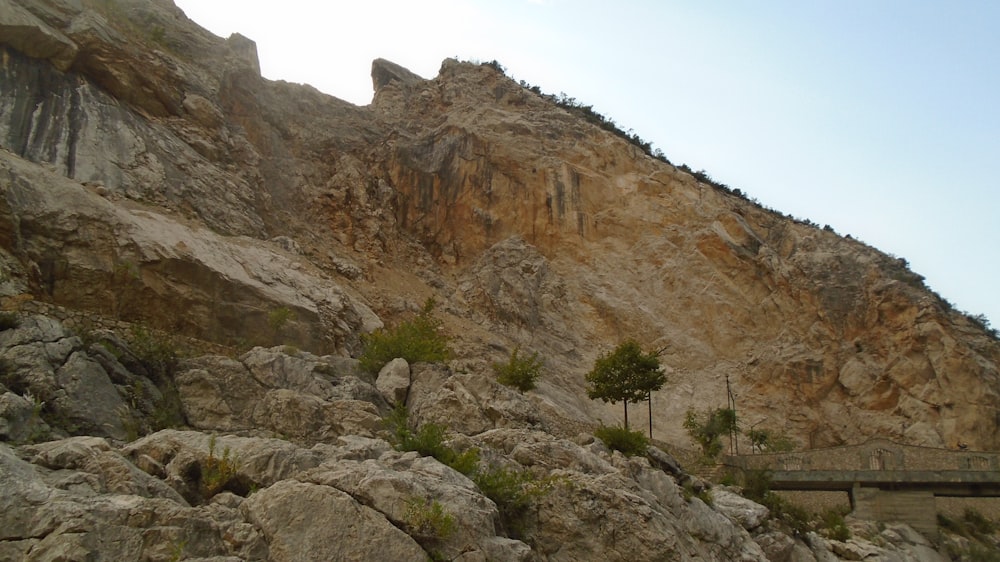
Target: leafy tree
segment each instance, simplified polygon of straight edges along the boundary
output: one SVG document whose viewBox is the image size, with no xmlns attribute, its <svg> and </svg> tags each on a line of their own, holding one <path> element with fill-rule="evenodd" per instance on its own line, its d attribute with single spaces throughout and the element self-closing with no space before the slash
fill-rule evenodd
<svg viewBox="0 0 1000 562">
<path fill-rule="evenodd" d="M 542 363 L 537 352 L 527 355 L 519 354 L 519 348 L 514 348 L 507 362 L 497 362 L 492 365 L 497 377 L 497 381 L 506 386 L 512 387 L 524 392 L 535 388 L 535 384 L 541 373 Z"/>
<path fill-rule="evenodd" d="M 690 410 L 686 413 L 686 417 L 683 426 L 688 432 L 692 439 L 701 446 L 703 454 L 706 458 L 715 459 L 721 452 L 723 447 L 721 437 L 735 431 L 737 422 L 735 410 L 727 408 L 719 408 L 701 413 Z"/>
<path fill-rule="evenodd" d="M 666 381 L 666 376 L 660 369 L 659 359 L 655 353 L 644 353 L 636 341 L 629 339 L 622 343 L 613 351 L 602 355 L 596 361 L 593 370 L 585 376 L 588 383 L 587 393 L 589 398 L 613 403 L 624 402 L 624 428 L 628 430 L 628 411 L 627 406 L 629 402 L 636 403 L 649 397 L 652 391 L 659 390 Z"/>
<path fill-rule="evenodd" d="M 376 373 L 389 362 L 396 358 L 406 359 L 408 363 L 446 361 L 451 355 L 447 337 L 442 331 L 442 322 L 433 315 L 435 304 L 434 299 L 428 299 L 419 314 L 412 319 L 401 323 L 392 330 L 382 329 L 363 337 L 364 350 L 359 359 L 361 368 L 367 372 Z"/>
<path fill-rule="evenodd" d="M 765 429 L 752 429 L 746 431 L 747 438 L 751 441 L 752 449 L 762 452 L 788 452 L 794 450 L 795 444 L 788 436 L 781 432 Z"/>
</svg>

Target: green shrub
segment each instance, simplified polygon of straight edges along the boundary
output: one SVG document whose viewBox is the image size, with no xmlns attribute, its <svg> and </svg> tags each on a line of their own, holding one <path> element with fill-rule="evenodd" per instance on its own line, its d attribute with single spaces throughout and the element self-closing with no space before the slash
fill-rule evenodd
<svg viewBox="0 0 1000 562">
<path fill-rule="evenodd" d="M 747 470 L 742 475 L 743 496 L 765 506 L 770 510 L 772 518 L 783 522 L 800 534 L 813 530 L 810 523 L 811 517 L 809 512 L 800 506 L 790 503 L 783 497 L 770 490 L 772 480 L 770 472 L 766 470 Z"/>
<path fill-rule="evenodd" d="M 4 331 L 17 328 L 19 325 L 19 319 L 17 314 L 13 312 L 0 312 L 0 331 Z"/>
<path fill-rule="evenodd" d="M 455 519 L 453 515 L 446 512 L 439 502 L 417 497 L 413 497 L 406 501 L 406 508 L 403 517 L 408 533 L 415 538 L 427 541 L 443 541 L 452 535 L 455 529 Z"/>
<path fill-rule="evenodd" d="M 742 474 L 740 479 L 744 497 L 753 501 L 763 504 L 767 495 L 771 493 L 770 491 L 772 479 L 770 471 L 764 470 L 746 470 Z"/>
<path fill-rule="evenodd" d="M 424 424 L 414 431 L 410 428 L 407 409 L 403 405 L 399 405 L 383 420 L 383 424 L 389 433 L 389 441 L 399 451 L 414 451 L 423 456 L 432 456 L 440 462 L 467 476 L 472 474 L 476 471 L 479 461 L 479 449 L 472 448 L 460 453 L 444 444 L 446 428 L 438 424 L 430 423 Z"/>
<path fill-rule="evenodd" d="M 704 503 L 709 506 L 713 506 L 713 499 L 711 491 L 707 486 L 696 488 L 691 480 L 688 480 L 683 483 L 681 488 L 682 496 L 685 501 L 689 502 L 694 498 L 698 498 Z"/>
<path fill-rule="evenodd" d="M 451 354 L 448 344 L 448 338 L 442 331 L 442 322 L 433 316 L 434 300 L 429 298 L 419 314 L 412 319 L 401 323 L 392 330 L 382 330 L 363 336 L 364 350 L 359 359 L 360 367 L 367 372 L 376 373 L 391 360 L 402 357 L 410 363 L 423 362 L 442 362 L 447 360 Z"/>
<path fill-rule="evenodd" d="M 937 523 L 940 528 L 947 530 L 955 534 L 970 538 L 971 538 L 971 533 L 963 521 L 954 519 L 942 513 L 937 513 Z"/>
<path fill-rule="evenodd" d="M 795 443 L 787 435 L 782 432 L 765 429 L 751 429 L 745 432 L 751 443 L 752 449 L 762 452 L 776 453 L 779 452 L 789 452 L 795 450 Z"/>
<path fill-rule="evenodd" d="M 498 382 L 506 386 L 512 387 L 524 392 L 535 388 L 536 382 L 541 375 L 542 363 L 538 358 L 538 353 L 534 352 L 529 356 L 519 355 L 519 349 L 515 348 L 506 362 L 497 362 L 492 365 L 496 374 Z"/>
<path fill-rule="evenodd" d="M 129 348 L 141 365 L 157 385 L 167 380 L 171 380 L 179 361 L 179 354 L 172 338 L 159 336 L 147 327 L 140 325 L 134 325 L 128 338 Z"/>
<path fill-rule="evenodd" d="M 501 523 L 508 534 L 514 538 L 522 536 L 528 524 L 529 509 L 533 502 L 551 491 L 553 479 L 536 479 L 528 470 L 513 470 L 495 465 L 490 465 L 477 471 L 472 475 L 472 479 L 482 493 L 497 505 Z"/>
<path fill-rule="evenodd" d="M 201 462 L 201 471 L 200 486 L 203 497 L 208 499 L 220 492 L 235 479 L 239 470 L 239 461 L 236 457 L 232 456 L 229 448 L 225 447 L 221 457 L 215 457 L 216 437 L 211 435 L 209 446 L 209 456 Z"/>
<path fill-rule="evenodd" d="M 619 451 L 627 456 L 632 456 L 643 455 L 647 452 L 649 444 L 648 438 L 640 431 L 632 431 L 619 426 L 602 426 L 595 431 L 595 436 L 607 445 L 610 449 Z"/>
<path fill-rule="evenodd" d="M 268 316 L 268 323 L 273 332 L 277 335 L 281 332 L 288 322 L 294 319 L 295 315 L 293 311 L 286 307 L 279 307 L 269 311 Z"/>
<path fill-rule="evenodd" d="M 822 525 L 825 530 L 827 538 L 843 542 L 851 539 L 851 532 L 844 519 L 844 513 L 836 509 L 831 509 L 824 512 L 821 517 Z"/>
<path fill-rule="evenodd" d="M 963 515 L 963 519 L 974 533 L 981 536 L 994 534 L 997 530 L 997 523 L 987 518 L 975 509 L 970 508 L 966 508 Z"/>
</svg>

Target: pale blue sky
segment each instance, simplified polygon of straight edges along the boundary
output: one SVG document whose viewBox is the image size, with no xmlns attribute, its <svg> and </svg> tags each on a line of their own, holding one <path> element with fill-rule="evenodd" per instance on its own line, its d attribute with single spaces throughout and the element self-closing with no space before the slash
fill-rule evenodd
<svg viewBox="0 0 1000 562">
<path fill-rule="evenodd" d="M 652 142 L 675 164 L 686 163 L 776 209 L 835 229 L 909 261 L 913 270 L 927 278 L 928 285 L 963 311 L 985 314 L 1000 328 L 1000 301 L 994 291 L 999 281 L 1000 197 L 994 167 L 1000 160 L 1000 3 L 992 0 L 929 1 L 913 0 L 764 1 L 685 1 L 465 0 L 318 2 L 303 0 L 174 0 L 189 16 L 221 37 L 237 31 L 256 41 L 265 77 L 305 83 L 361 106 L 371 101 L 370 62 L 378 56 L 392 60 L 427 78 L 435 76 L 444 57 L 500 61 L 511 75 L 554 93 L 564 92 Z"/>
</svg>

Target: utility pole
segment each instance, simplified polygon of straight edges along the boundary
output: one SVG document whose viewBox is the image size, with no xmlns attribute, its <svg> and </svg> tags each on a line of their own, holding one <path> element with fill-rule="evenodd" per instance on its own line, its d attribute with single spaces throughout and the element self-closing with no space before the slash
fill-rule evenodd
<svg viewBox="0 0 1000 562">
<path fill-rule="evenodd" d="M 652 422 L 652 409 L 651 394 L 651 390 L 648 393 L 648 400 L 649 422 L 649 437 L 651 441 L 653 437 L 652 430 L 653 423 Z"/>
<path fill-rule="evenodd" d="M 730 434 L 730 440 L 731 452 L 735 451 L 736 456 L 739 454 L 738 447 L 738 430 L 736 426 L 736 403 L 735 396 L 732 391 L 728 373 L 725 375 L 727 398 L 727 407 L 733 412 L 734 426 L 729 428 Z"/>
</svg>

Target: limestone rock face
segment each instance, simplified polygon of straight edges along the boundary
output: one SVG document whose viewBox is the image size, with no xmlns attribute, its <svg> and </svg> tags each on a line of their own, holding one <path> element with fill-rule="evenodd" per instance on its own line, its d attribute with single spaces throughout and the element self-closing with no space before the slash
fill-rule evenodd
<svg viewBox="0 0 1000 562">
<path fill-rule="evenodd" d="M 595 116 L 514 82 L 493 65 L 447 60 L 430 80 L 382 59 L 372 63 L 373 103 L 361 108 L 304 86 L 263 79 L 253 41 L 237 33 L 223 40 L 196 25 L 168 0 L 0 0 L 0 306 L 20 323 L 0 333 L 0 559 L 308 559 L 334 551 L 349 559 L 446 557 L 457 560 L 831 560 L 838 557 L 930 558 L 930 548 L 904 528 L 866 529 L 877 540 L 838 544 L 815 535 L 797 538 L 769 526 L 762 508 L 718 487 L 715 507 L 686 497 L 681 482 L 707 487 L 664 451 L 691 445 L 681 423 L 687 410 L 717 407 L 730 385 L 745 423 L 787 433 L 798 447 L 823 447 L 880 437 L 917 445 L 1000 449 L 1000 345 L 995 337 L 925 287 L 902 259 L 771 210 L 654 157 L 593 121 Z M 669 383 L 651 399 L 655 448 L 646 459 L 624 458 L 592 438 L 595 426 L 619 424 L 622 407 L 588 400 L 583 379 L 599 355 L 629 336 L 660 354 Z M 381 420 L 397 404 L 406 405 L 412 430 L 430 422 L 447 428 L 445 446 L 480 453 L 480 467 L 538 484 L 522 514 L 437 460 L 392 450 Z M 408 318 L 432 297 L 454 354 L 447 364 L 396 363 L 374 378 L 356 369 L 364 334 Z M 535 389 L 522 393 L 496 383 L 492 366 L 515 350 L 538 354 L 545 370 Z M 458 521 L 451 534 L 427 531 L 435 503 Z M 167 336 L 183 343 L 182 359 L 150 356 Z M 145 351 L 134 334 L 154 334 Z"/>
<path fill-rule="evenodd" d="M 385 411 L 388 407 L 375 388 L 355 376 L 356 366 L 341 364 L 342 370 L 333 363 L 307 353 L 290 356 L 277 351 L 255 348 L 237 360 L 224 357 L 203 357 L 184 364 L 176 379 L 186 416 L 194 426 L 201 429 L 222 431 L 268 431 L 300 440 L 327 441 L 342 435 L 373 435 L 381 426 L 380 409 Z"/>
<path fill-rule="evenodd" d="M 5 250 L 19 279 L 36 298 L 147 322 L 228 345 L 289 343 L 318 352 L 358 353 L 358 333 L 381 326 L 375 310 L 391 319 L 431 294 L 446 302 L 460 348 L 489 361 L 515 346 L 538 351 L 556 366 L 539 399 L 573 428 L 595 419 L 616 423 L 619 413 L 584 399 L 581 378 L 597 355 L 627 336 L 660 350 L 671 377 L 653 418 L 663 440 L 685 442 L 678 423 L 687 409 L 711 406 L 728 375 L 746 419 L 763 419 L 804 446 L 820 447 L 880 436 L 916 444 L 996 447 L 1000 352 L 995 341 L 925 288 L 903 262 L 860 243 L 782 216 L 645 155 L 639 148 L 509 79 L 492 66 L 446 60 L 436 78 L 424 79 L 384 59 L 372 63 L 375 96 L 370 106 L 356 107 L 305 87 L 262 80 L 253 42 L 237 34 L 223 41 L 198 27 L 169 3 L 133 0 L 113 15 L 72 1 L 9 2 L 1 42 L 5 45 L 0 128 Z M 288 308 L 294 319 L 275 329 L 268 324 L 269 311 Z M 35 193 L 40 184 L 59 196 Z"/>
<path fill-rule="evenodd" d="M 371 509 L 359 504 L 347 494 L 332 487 L 289 481 L 275 485 L 255 495 L 243 504 L 243 509 L 249 519 L 261 528 L 271 547 L 271 559 L 278 561 L 289 561 L 326 558 L 335 552 L 345 560 L 418 560 L 427 555 L 414 540 Z M 351 525 L 343 525 L 343 521 L 350 521 Z"/>
<path fill-rule="evenodd" d="M 26 412 L 17 406 L 18 400 L 12 399 L 6 415 L 9 436 L 25 438 L 37 431 L 36 437 L 45 437 L 42 414 L 60 419 L 65 427 L 73 428 L 74 432 L 122 439 L 127 435 L 123 423 L 129 409 L 123 399 L 124 389 L 114 384 L 105 368 L 87 352 L 81 339 L 67 331 L 60 323 L 42 315 L 23 318 L 18 327 L 0 333 L 0 358 L 5 361 L 8 372 L 3 383 L 25 402 L 30 402 L 30 411 Z"/>
</svg>

